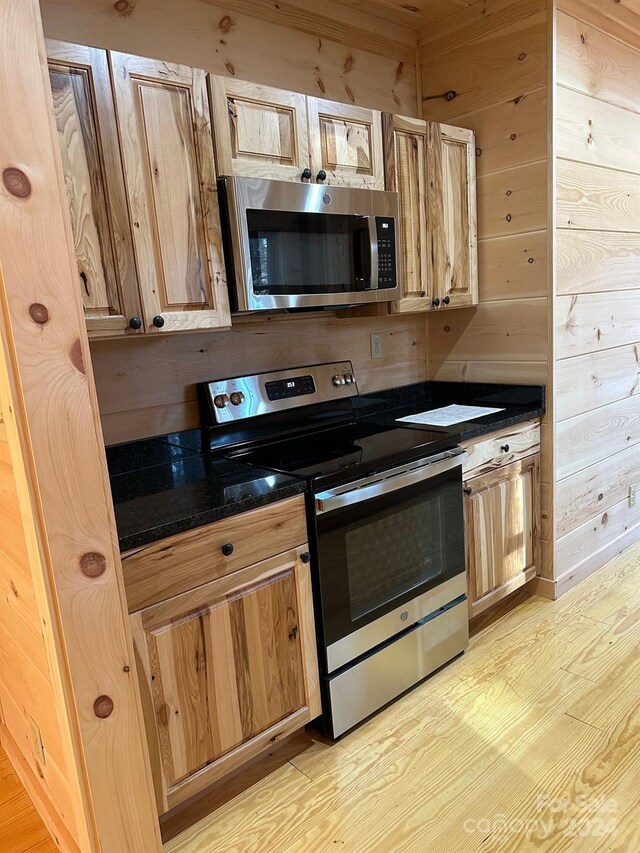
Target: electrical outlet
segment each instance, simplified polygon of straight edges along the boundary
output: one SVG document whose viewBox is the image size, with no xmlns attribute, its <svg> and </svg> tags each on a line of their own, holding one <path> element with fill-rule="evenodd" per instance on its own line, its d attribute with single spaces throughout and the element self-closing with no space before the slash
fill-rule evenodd
<svg viewBox="0 0 640 853">
<path fill-rule="evenodd" d="M 636 505 L 637 491 L 637 484 L 634 483 L 629 486 L 629 506 L 632 507 Z"/>
<path fill-rule="evenodd" d="M 382 333 L 372 333 L 370 337 L 371 343 L 371 359 L 379 359 L 383 358 L 383 346 Z"/>
</svg>

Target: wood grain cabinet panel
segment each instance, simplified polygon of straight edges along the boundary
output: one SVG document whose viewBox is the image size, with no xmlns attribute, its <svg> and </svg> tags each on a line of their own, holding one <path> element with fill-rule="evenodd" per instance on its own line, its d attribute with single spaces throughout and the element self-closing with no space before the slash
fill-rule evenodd
<svg viewBox="0 0 640 853">
<path fill-rule="evenodd" d="M 383 134 L 385 150 L 385 182 L 387 191 L 398 191 L 400 206 L 399 240 L 400 248 L 400 282 L 402 298 L 389 306 L 392 313 L 428 311 L 472 306 L 478 303 L 477 222 L 475 155 L 474 135 L 472 131 L 407 117 L 385 114 L 383 118 Z"/>
<path fill-rule="evenodd" d="M 320 169 L 327 173 L 326 183 L 330 184 L 383 190 L 384 186 L 384 174 L 381 113 L 354 105 L 347 105 L 316 98 L 307 98 L 312 172 L 315 179 Z"/>
<path fill-rule="evenodd" d="M 465 481 L 465 535 L 470 615 L 474 616 L 486 609 L 535 576 L 539 560 L 539 453 L 480 476 Z"/>
<path fill-rule="evenodd" d="M 159 810 L 166 811 L 264 749 L 265 745 L 317 716 L 320 712 L 316 649 L 308 563 L 301 558 L 307 546 L 292 550 L 134 614 L 131 618 Z"/>
<path fill-rule="evenodd" d="M 428 220 L 429 252 L 434 298 L 439 301 L 439 307 L 465 307 L 478 304 L 476 184 L 475 139 L 473 131 L 435 123 L 429 123 L 427 160 L 428 182 Z"/>
<path fill-rule="evenodd" d="M 146 331 L 156 333 L 171 331 L 204 329 L 230 325 L 230 320 L 221 238 L 205 71 L 120 53 L 110 53 L 116 102 Z"/>
<path fill-rule="evenodd" d="M 281 180 L 301 180 L 303 170 L 310 167 L 306 99 L 304 95 L 224 77 L 208 75 L 218 174 Z"/>
<path fill-rule="evenodd" d="M 78 269 L 78 279 L 89 335 L 93 337 L 138 333 L 129 320 L 140 315 L 138 286 L 119 147 L 107 55 L 106 51 L 52 40 L 46 43 L 55 122 L 61 152 L 64 182 L 67 194 Z"/>
</svg>

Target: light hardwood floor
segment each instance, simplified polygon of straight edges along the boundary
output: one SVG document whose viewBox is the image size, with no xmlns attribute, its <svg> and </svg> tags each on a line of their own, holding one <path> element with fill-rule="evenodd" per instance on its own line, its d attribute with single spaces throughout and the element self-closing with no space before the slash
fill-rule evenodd
<svg viewBox="0 0 640 853">
<path fill-rule="evenodd" d="M 0 747 L 0 852 L 5 853 L 56 853 L 57 848 L 39 816 L 34 806 L 19 780 L 4 751 Z"/>
<path fill-rule="evenodd" d="M 316 742 L 204 819 L 165 844 L 165 853 L 258 853 L 313 853 L 332 850 L 437 853 L 453 851 L 635 851 L 640 849 L 640 548 L 639 544 L 554 603 L 533 595 L 473 636 L 468 653 L 333 747 Z M 24 798 L 9 808 L 13 787 L 6 787 L 11 774 L 0 756 L 0 851 L 49 853 L 37 821 L 31 831 L 23 821 Z"/>
<path fill-rule="evenodd" d="M 468 653 L 335 746 L 317 743 L 165 845 L 165 853 L 211 853 L 215 851 L 308 853 L 329 850 L 441 853 L 452 851 L 634 851 L 640 849 L 640 544 L 554 603 L 533 595 L 472 638 Z"/>
</svg>

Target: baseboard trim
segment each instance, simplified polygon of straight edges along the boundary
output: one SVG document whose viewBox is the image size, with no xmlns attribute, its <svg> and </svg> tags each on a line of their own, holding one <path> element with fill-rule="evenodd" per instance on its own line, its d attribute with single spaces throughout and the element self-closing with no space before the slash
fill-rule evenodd
<svg viewBox="0 0 640 853">
<path fill-rule="evenodd" d="M 19 779 L 33 803 L 42 820 L 57 846 L 64 853 L 80 853 L 80 849 L 64 824 L 49 798 L 46 794 L 31 768 L 20 751 L 16 742 L 8 728 L 0 724 L 0 744 L 7 755 Z"/>
<path fill-rule="evenodd" d="M 593 554 L 576 566 L 559 576 L 555 582 L 557 597 L 561 596 L 580 583 L 624 552 L 633 545 L 640 540 L 640 523 L 628 530 L 621 536 L 609 543 L 603 548 Z"/>
<path fill-rule="evenodd" d="M 550 600 L 554 600 L 558 597 L 556 583 L 555 581 L 541 577 L 536 577 L 527 583 L 525 589 L 531 593 L 546 598 Z"/>
</svg>

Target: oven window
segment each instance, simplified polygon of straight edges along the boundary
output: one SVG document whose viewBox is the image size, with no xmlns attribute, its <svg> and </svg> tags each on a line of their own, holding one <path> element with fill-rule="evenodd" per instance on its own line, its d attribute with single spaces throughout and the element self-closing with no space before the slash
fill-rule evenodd
<svg viewBox="0 0 640 853">
<path fill-rule="evenodd" d="M 384 605 L 399 593 L 415 589 L 427 580 L 435 580 L 444 570 L 446 565 L 443 555 L 445 529 L 442 514 L 443 508 L 440 500 L 408 506 L 400 511 L 382 514 L 376 520 L 357 527 L 346 534 L 345 538 L 351 619 L 356 620 Z"/>
<path fill-rule="evenodd" d="M 256 210 L 250 209 L 247 213 L 253 290 L 256 295 L 296 295 L 352 292 L 367 289 L 371 284 L 370 241 L 367 218 L 353 215 Z"/>
<path fill-rule="evenodd" d="M 454 576 L 465 571 L 461 474 L 459 467 L 422 483 L 409 486 L 373 499 L 348 505 L 322 515 L 317 518 L 319 571 L 322 605 L 322 617 L 327 645 L 331 644 Z"/>
</svg>

